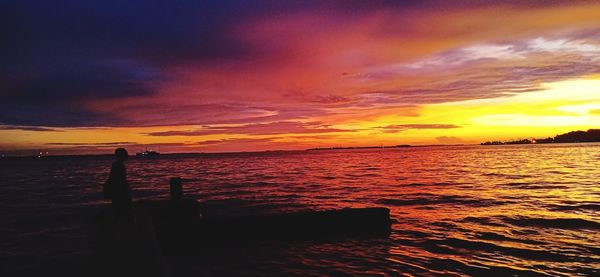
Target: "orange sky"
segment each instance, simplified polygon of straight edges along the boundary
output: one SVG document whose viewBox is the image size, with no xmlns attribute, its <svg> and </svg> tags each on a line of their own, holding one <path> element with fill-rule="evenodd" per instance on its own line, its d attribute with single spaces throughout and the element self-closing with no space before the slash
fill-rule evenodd
<svg viewBox="0 0 600 277">
<path fill-rule="evenodd" d="M 16 112 L 26 101 L 16 96 L 19 86 L 6 85 L 2 97 L 14 102 L 0 114 L 0 153 L 29 153 L 37 148 L 57 154 L 106 152 L 117 146 L 124 146 L 134 152 L 144 148 L 160 148 L 162 152 L 191 152 L 248 151 L 337 146 L 416 144 L 467 144 L 490 140 L 501 140 L 551 136 L 569 131 L 600 127 L 600 3 L 574 1 L 557 4 L 522 5 L 518 3 L 444 6 L 435 0 L 428 5 L 394 7 L 378 6 L 353 12 L 334 6 L 272 11 L 265 16 L 247 16 L 240 19 L 222 18 L 229 24 L 219 25 L 219 36 L 235 42 L 233 50 L 223 46 L 224 57 L 214 58 L 209 50 L 190 47 L 188 56 L 204 54 L 211 58 L 189 58 L 157 62 L 147 57 L 120 54 L 118 60 L 103 60 L 112 67 L 133 71 L 126 83 L 133 89 L 122 92 L 108 85 L 89 92 L 83 83 L 73 94 L 61 93 L 67 85 L 53 86 L 42 83 L 34 88 L 45 90 L 44 94 L 26 91 L 37 99 L 65 97 L 73 114 L 58 110 L 46 113 L 44 105 L 23 107 L 24 114 Z M 166 48 L 154 55 L 167 58 L 181 50 Z M 186 24 L 187 36 L 194 35 L 196 26 Z M 99 74 L 91 80 L 103 82 L 103 75 Z M 18 83 L 9 78 L 3 80 L 9 84 Z"/>
</svg>

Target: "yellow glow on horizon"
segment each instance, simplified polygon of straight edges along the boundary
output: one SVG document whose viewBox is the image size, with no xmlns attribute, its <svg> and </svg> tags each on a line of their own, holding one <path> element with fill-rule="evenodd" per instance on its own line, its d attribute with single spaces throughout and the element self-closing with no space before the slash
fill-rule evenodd
<svg viewBox="0 0 600 277">
<path fill-rule="evenodd" d="M 493 135 L 501 137 L 506 133 L 513 135 L 521 133 L 522 137 L 537 136 L 537 132 L 546 133 L 553 130 L 553 135 L 563 132 L 578 129 L 594 128 L 600 126 L 600 116 L 589 112 L 600 107 L 600 80 L 596 75 L 590 78 L 541 84 L 541 90 L 498 98 L 466 101 L 427 106 L 424 112 L 439 115 L 446 114 L 451 123 L 460 124 L 465 124 L 465 130 L 470 128 L 485 129 L 492 127 L 491 134 L 486 132 L 483 136 L 492 139 Z M 515 132 L 515 127 L 528 127 L 523 130 Z"/>
<path fill-rule="evenodd" d="M 216 134 L 192 136 L 150 136 L 145 133 L 167 131 L 182 131 L 198 129 L 200 126 L 170 126 L 103 128 L 60 128 L 55 131 L 0 130 L 0 135 L 4 138 L 0 145 L 0 149 L 21 148 L 60 148 L 69 143 L 91 144 L 95 143 L 128 142 L 138 144 L 159 144 L 180 143 L 179 149 L 189 149 L 189 151 L 211 151 L 213 146 L 197 144 L 200 142 L 233 139 L 267 139 L 277 144 L 276 149 L 302 149 L 307 147 L 377 145 L 459 143 L 472 144 L 487 140 L 500 140 L 552 136 L 574 130 L 583 130 L 600 127 L 600 76 L 593 76 L 588 78 L 540 84 L 540 90 L 494 98 L 425 105 L 411 109 L 407 112 L 406 108 L 375 110 L 370 116 L 341 118 L 337 124 L 330 124 L 331 128 L 354 130 L 353 132 L 312 133 L 260 135 L 244 134 Z M 382 128 L 389 125 L 411 125 L 426 126 L 387 132 Z M 426 128 L 428 124 L 456 125 L 458 128 Z M 307 122 L 322 120 L 318 117 L 307 119 Z M 239 144 L 239 150 L 246 150 L 244 144 Z M 266 149 L 269 145 L 260 145 Z"/>
<path fill-rule="evenodd" d="M 526 93 L 508 95 L 497 98 L 471 100 L 439 104 L 424 105 L 418 111 L 418 116 L 409 116 L 386 114 L 372 120 L 357 122 L 353 125 L 336 125 L 336 127 L 352 127 L 370 130 L 361 132 L 362 135 L 382 140 L 393 140 L 420 144 L 439 143 L 438 137 L 453 137 L 465 143 L 476 143 L 486 140 L 554 136 L 560 133 L 576 130 L 600 127 L 600 114 L 594 111 L 600 110 L 600 79 L 597 75 L 588 78 L 540 84 L 540 90 Z M 371 128 L 395 124 L 455 124 L 461 128 L 443 129 L 411 129 L 396 133 L 389 134 L 379 133 L 375 138 Z"/>
</svg>

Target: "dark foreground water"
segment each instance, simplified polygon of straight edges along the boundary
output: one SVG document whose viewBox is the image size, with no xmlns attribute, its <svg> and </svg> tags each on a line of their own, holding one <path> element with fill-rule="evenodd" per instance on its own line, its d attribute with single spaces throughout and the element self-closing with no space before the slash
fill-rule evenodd
<svg viewBox="0 0 600 277">
<path fill-rule="evenodd" d="M 132 159 L 127 164 L 135 199 L 164 198 L 168 192 L 168 178 L 176 175 L 185 178 L 185 194 L 196 196 L 207 207 L 223 213 L 240 213 L 378 206 L 388 206 L 395 221 L 390 239 L 277 242 L 267 241 L 217 247 L 189 255 L 170 258 L 171 271 L 176 275 L 188 276 L 275 275 L 281 276 L 364 275 L 538 275 L 563 276 L 600 274 L 600 144 L 434 147 L 392 149 L 216 154 L 187 157 L 163 156 L 152 159 Z M 0 233 L 0 270 L 3 277 L 41 273 L 48 275 L 58 274 L 80 276 L 82 265 L 89 253 L 94 229 L 92 218 L 106 205 L 99 192 L 110 168 L 110 158 L 0 159 Z"/>
</svg>

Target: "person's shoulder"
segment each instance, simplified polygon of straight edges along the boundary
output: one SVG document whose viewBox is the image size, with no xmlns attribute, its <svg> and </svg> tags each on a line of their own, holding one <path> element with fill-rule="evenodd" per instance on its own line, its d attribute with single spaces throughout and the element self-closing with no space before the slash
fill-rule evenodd
<svg viewBox="0 0 600 277">
<path fill-rule="evenodd" d="M 112 163 L 112 167 L 115 168 L 124 168 L 124 164 L 122 162 L 116 161 Z"/>
</svg>

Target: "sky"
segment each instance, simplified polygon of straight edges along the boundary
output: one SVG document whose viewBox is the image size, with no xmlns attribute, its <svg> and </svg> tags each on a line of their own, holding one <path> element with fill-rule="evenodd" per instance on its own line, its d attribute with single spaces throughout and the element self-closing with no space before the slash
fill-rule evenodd
<svg viewBox="0 0 600 277">
<path fill-rule="evenodd" d="M 0 2 L 0 153 L 26 155 L 39 151 L 57 154 L 109 153 L 116 147 L 126 147 L 131 153 L 148 148 L 168 152 L 218 152 L 304 149 L 315 147 L 384 145 L 475 144 L 483 141 L 547 137 L 566 132 L 600 127 L 600 2 L 596 1 L 152 1 L 5 1 Z"/>
</svg>

